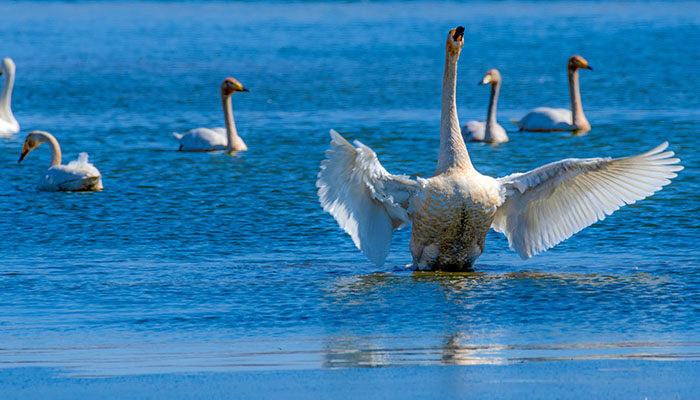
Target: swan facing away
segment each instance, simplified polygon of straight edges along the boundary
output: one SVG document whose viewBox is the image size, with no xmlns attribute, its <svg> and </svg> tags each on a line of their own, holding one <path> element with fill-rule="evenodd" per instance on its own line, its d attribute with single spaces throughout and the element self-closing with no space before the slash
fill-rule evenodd
<svg viewBox="0 0 700 400">
<path fill-rule="evenodd" d="M 240 82 L 233 78 L 225 78 L 221 85 L 221 95 L 226 128 L 199 128 L 193 129 L 184 134 L 177 133 L 173 133 L 174 137 L 180 142 L 180 146 L 179 150 L 190 151 L 214 151 L 218 150 L 235 151 L 246 151 L 247 147 L 243 140 L 238 136 L 234 121 L 232 107 L 231 95 L 236 92 L 248 92 L 248 89 L 244 88 Z"/>
<path fill-rule="evenodd" d="M 18 162 L 21 162 L 28 154 L 42 143 L 47 143 L 51 150 L 52 159 L 50 167 L 42 177 L 38 186 L 38 190 L 49 191 L 97 191 L 103 189 L 100 173 L 94 165 L 88 162 L 88 158 L 87 153 L 80 153 L 78 160 L 72 161 L 66 165 L 61 165 L 61 150 L 57 139 L 49 133 L 41 131 L 33 131 L 26 136 L 21 155 Z"/>
<path fill-rule="evenodd" d="M 414 267 L 422 269 L 467 270 L 483 252 L 487 233 L 491 228 L 507 236 L 510 247 L 523 258 L 528 258 L 548 249 L 586 227 L 604 218 L 622 206 L 644 198 L 659 190 L 683 168 L 664 143 L 649 151 L 635 156 L 615 159 L 609 158 L 567 159 L 549 164 L 525 173 L 517 173 L 496 179 L 480 174 L 473 166 L 461 134 L 456 108 L 455 96 L 457 63 L 463 43 L 463 27 L 451 30 L 446 43 L 446 61 L 442 95 L 442 111 L 439 155 L 435 174 L 428 179 L 389 174 L 379 162 L 373 150 L 356 140 L 353 145 L 331 129 L 331 143 L 321 167 L 316 184 L 321 205 L 351 237 L 358 248 L 374 263 L 382 265 L 389 251 L 393 230 L 412 223 L 410 246 Z"/>
<path fill-rule="evenodd" d="M 501 84 L 501 77 L 500 72 L 496 69 L 491 69 L 486 74 L 482 80 L 478 85 L 491 84 L 491 92 L 486 122 L 476 121 L 469 121 L 462 129 L 462 133 L 467 141 L 482 141 L 492 143 L 499 143 L 508 142 L 509 139 L 505 130 L 497 121 L 496 116 L 497 102 Z"/>
<path fill-rule="evenodd" d="M 11 58 L 4 58 L 0 67 L 0 75 L 4 75 L 4 83 L 0 97 L 0 136 L 6 136 L 15 134 L 19 132 L 20 127 L 11 110 L 11 98 L 14 85 L 15 75 L 15 64 Z"/>
<path fill-rule="evenodd" d="M 590 131 L 591 126 L 584 114 L 581 99 L 579 84 L 579 77 L 578 73 L 579 69 L 593 69 L 583 57 L 575 55 L 568 60 L 567 67 L 571 106 L 570 110 L 559 108 L 539 107 L 531 111 L 527 114 L 519 121 L 513 121 L 519 126 L 521 131 L 574 131 L 581 133 Z"/>
</svg>

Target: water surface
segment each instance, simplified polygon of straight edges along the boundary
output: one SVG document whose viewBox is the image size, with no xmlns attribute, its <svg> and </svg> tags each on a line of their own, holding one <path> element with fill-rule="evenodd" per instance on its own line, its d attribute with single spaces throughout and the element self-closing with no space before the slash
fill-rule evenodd
<svg viewBox="0 0 700 400">
<path fill-rule="evenodd" d="M 0 366 L 55 367 L 72 374 L 96 376 L 159 372 L 335 368 L 402 365 L 504 364 L 539 360 L 590 359 L 698 360 L 700 352 L 699 179 L 700 86 L 699 82 L 700 6 L 696 3 L 556 2 L 363 4 L 307 3 L 87 3 L 21 2 L 0 4 L 0 56 L 12 56 L 18 67 L 13 107 L 23 133 L 0 141 L 0 259 Z M 509 132 L 516 128 L 508 121 L 537 106 L 568 106 L 565 63 L 570 54 L 582 54 L 596 70 L 581 72 L 582 100 L 593 129 L 588 135 L 511 133 L 511 142 L 497 147 L 469 143 L 471 158 L 481 173 L 501 176 L 567 157 L 621 156 L 639 153 L 668 140 L 687 168 L 659 194 L 619 211 L 534 259 L 522 261 L 508 248 L 506 238 L 492 232 L 472 274 L 409 272 L 408 228 L 396 233 L 386 266 L 372 266 L 318 204 L 314 183 L 332 128 L 372 146 L 389 172 L 430 176 L 437 158 L 445 33 L 459 24 L 468 26 L 459 68 L 458 104 L 461 121 L 485 117 L 489 89 L 475 85 L 489 68 L 499 68 L 504 78 L 498 119 Z M 66 162 L 85 150 L 102 173 L 105 190 L 99 193 L 43 193 L 33 190 L 50 159 L 47 147 L 38 148 L 20 166 L 16 163 L 25 134 L 34 129 L 49 130 L 60 140 Z M 171 133 L 201 126 L 223 126 L 217 87 L 225 76 L 234 76 L 252 91 L 233 96 L 236 123 L 251 151 L 235 155 L 179 152 Z"/>
</svg>

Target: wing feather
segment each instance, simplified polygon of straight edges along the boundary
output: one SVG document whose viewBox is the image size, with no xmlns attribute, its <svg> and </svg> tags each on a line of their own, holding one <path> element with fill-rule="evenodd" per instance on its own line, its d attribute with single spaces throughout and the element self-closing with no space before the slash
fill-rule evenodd
<svg viewBox="0 0 700 400">
<path fill-rule="evenodd" d="M 409 222 L 409 209 L 410 199 L 417 189 L 417 183 L 404 176 L 393 175 L 387 172 L 379 162 L 373 149 L 355 140 L 355 147 L 335 131 L 331 130 L 331 147 L 326 152 L 326 159 L 322 163 L 317 182 L 319 200 L 324 210 L 330 213 L 336 220 L 341 228 L 350 235 L 355 245 L 368 258 L 380 267 L 388 254 L 393 230 L 400 228 Z"/>
<path fill-rule="evenodd" d="M 632 204 L 655 193 L 677 176 L 676 172 L 683 169 L 672 151 L 665 151 L 669 144 L 665 142 L 653 149 L 639 155 L 616 159 L 607 158 L 569 159 L 549 164 L 526 173 L 511 174 L 498 180 L 504 190 L 504 203 L 499 207 L 492 227 L 497 231 L 505 234 L 511 247 L 523 258 L 528 258 L 550 248 L 586 227 L 604 218 L 626 204 Z"/>
</svg>

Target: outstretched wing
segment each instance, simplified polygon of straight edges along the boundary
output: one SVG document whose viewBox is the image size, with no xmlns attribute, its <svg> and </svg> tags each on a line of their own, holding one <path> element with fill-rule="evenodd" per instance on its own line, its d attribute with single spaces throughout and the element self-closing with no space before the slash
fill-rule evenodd
<svg viewBox="0 0 700 400">
<path fill-rule="evenodd" d="M 405 176 L 391 175 L 381 165 L 372 149 L 355 140 L 355 147 L 335 131 L 331 130 L 331 147 L 326 152 L 326 158 L 322 163 L 317 182 L 319 200 L 324 209 L 334 217 L 342 229 L 351 236 L 356 246 L 368 258 L 380 267 L 388 254 L 393 230 L 401 227 L 409 222 L 409 200 L 416 191 L 418 184 Z"/>
<path fill-rule="evenodd" d="M 615 159 L 608 158 L 568 159 L 546 165 L 525 173 L 517 173 L 498 179 L 505 192 L 504 202 L 498 209 L 492 227 L 506 236 L 512 249 L 525 259 L 533 256 L 552 247 L 588 226 L 604 218 L 626 204 L 630 204 L 649 196 L 669 183 L 683 167 L 671 151 L 664 151 L 669 144 L 665 142 L 657 147 L 645 153 L 630 157 Z"/>
</svg>

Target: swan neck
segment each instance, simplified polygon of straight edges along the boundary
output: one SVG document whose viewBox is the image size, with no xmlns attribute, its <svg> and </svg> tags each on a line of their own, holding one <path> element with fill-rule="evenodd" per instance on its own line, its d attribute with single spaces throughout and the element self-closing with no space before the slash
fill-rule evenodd
<svg viewBox="0 0 700 400">
<path fill-rule="evenodd" d="M 568 72 L 570 95 L 571 102 L 572 122 L 573 127 L 577 129 L 585 129 L 590 127 L 590 126 L 584 114 L 582 104 L 579 85 L 579 76 L 578 69 L 569 69 Z"/>
<path fill-rule="evenodd" d="M 497 108 L 498 97 L 500 90 L 501 81 L 497 81 L 491 85 L 491 91 L 489 104 L 486 122 L 485 133 L 485 139 L 489 140 L 492 136 L 492 131 L 497 124 L 497 120 L 496 116 Z"/>
<path fill-rule="evenodd" d="M 472 166 L 461 131 L 457 114 L 456 95 L 457 61 L 458 63 L 459 53 L 455 54 L 448 51 L 446 56 L 445 69 L 443 80 L 441 114 L 441 126 L 440 147 L 436 174 L 444 173 L 452 169 L 458 169 L 460 170 L 472 168 Z"/>
<path fill-rule="evenodd" d="M 227 137 L 227 150 L 233 150 L 234 139 L 238 136 L 233 116 L 231 94 L 222 94 L 222 103 L 225 121 Z"/>
<path fill-rule="evenodd" d="M 62 157 L 60 146 L 56 138 L 52 135 L 46 132 L 43 132 L 39 134 L 40 139 L 38 140 L 43 143 L 47 143 L 50 148 L 52 158 L 50 167 L 61 165 Z"/>
<path fill-rule="evenodd" d="M 11 121 L 15 119 L 14 118 L 11 109 L 11 98 L 15 79 L 14 75 L 14 71 L 10 70 L 11 71 L 5 71 L 4 76 L 4 84 L 2 90 L 0 94 L 0 118 Z"/>
</svg>

